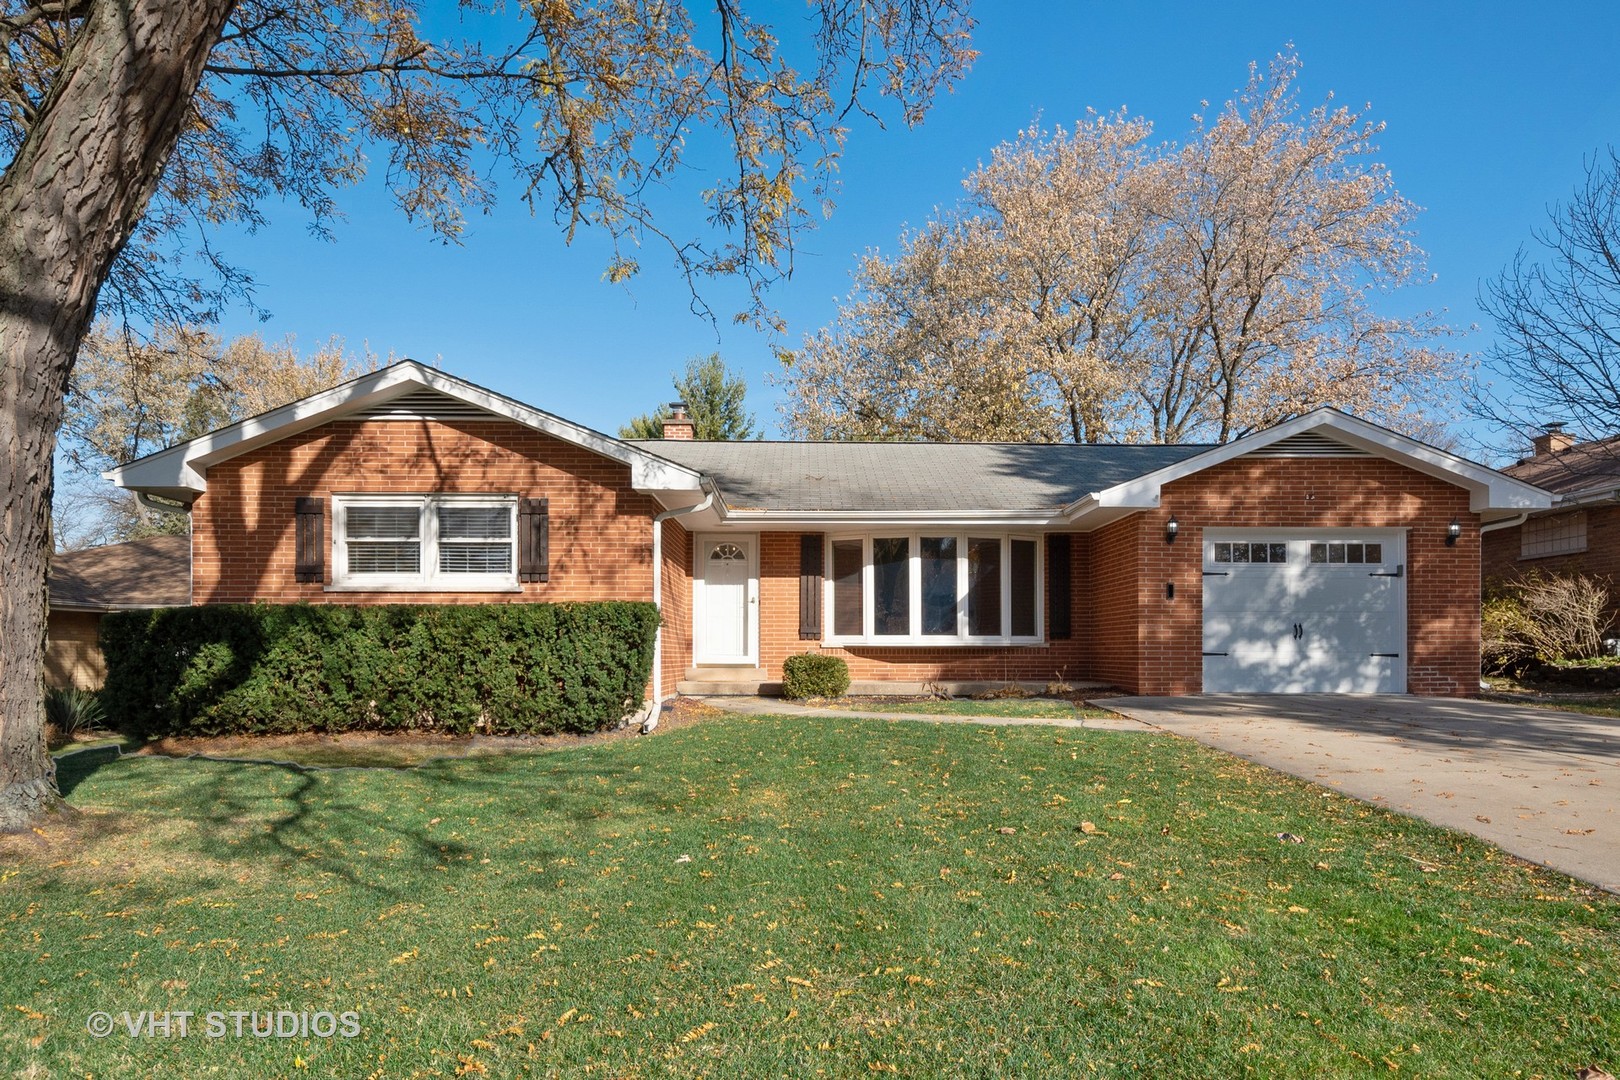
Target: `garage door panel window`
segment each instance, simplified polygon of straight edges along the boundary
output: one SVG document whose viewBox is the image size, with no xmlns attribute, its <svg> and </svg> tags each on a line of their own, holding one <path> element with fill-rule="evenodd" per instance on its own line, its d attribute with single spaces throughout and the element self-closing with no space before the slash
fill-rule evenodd
<svg viewBox="0 0 1620 1080">
<path fill-rule="evenodd" d="M 1350 565 L 1383 564 L 1383 543 L 1343 542 L 1311 542 L 1310 547 L 1310 563 L 1333 565 L 1339 564 Z"/>
<path fill-rule="evenodd" d="M 827 584 L 829 644 L 1024 644 L 1040 641 L 1042 601 L 1040 542 L 1034 537 L 931 533 L 832 538 L 829 542 L 829 561 L 833 572 Z"/>
<path fill-rule="evenodd" d="M 1212 558 L 1215 563 L 1235 563 L 1239 564 L 1258 563 L 1287 563 L 1287 543 L 1258 542 L 1254 543 L 1241 542 L 1227 543 L 1214 543 Z"/>
</svg>

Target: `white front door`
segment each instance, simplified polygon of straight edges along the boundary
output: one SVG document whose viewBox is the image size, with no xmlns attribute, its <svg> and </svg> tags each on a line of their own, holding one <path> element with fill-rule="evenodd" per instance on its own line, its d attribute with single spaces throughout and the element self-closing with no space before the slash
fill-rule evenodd
<svg viewBox="0 0 1620 1080">
<path fill-rule="evenodd" d="M 758 592 L 756 562 L 757 540 L 755 536 L 699 536 L 696 548 L 694 603 L 694 659 L 696 663 L 719 664 L 755 664 L 757 660 L 757 622 Z"/>
<path fill-rule="evenodd" d="M 1405 693 L 1406 651 L 1403 534 L 1363 530 L 1209 531 L 1204 536 L 1203 597 L 1203 685 L 1205 692 L 1282 693 Z"/>
</svg>

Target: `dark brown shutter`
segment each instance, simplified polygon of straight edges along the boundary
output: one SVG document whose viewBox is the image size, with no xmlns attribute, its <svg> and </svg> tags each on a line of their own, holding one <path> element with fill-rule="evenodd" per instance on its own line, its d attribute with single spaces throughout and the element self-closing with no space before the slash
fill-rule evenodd
<svg viewBox="0 0 1620 1080">
<path fill-rule="evenodd" d="M 325 500 L 317 497 L 297 497 L 295 505 L 295 580 L 301 583 L 323 583 L 325 578 L 324 555 L 325 550 L 324 529 Z"/>
<path fill-rule="evenodd" d="M 519 576 L 521 582 L 549 582 L 549 519 L 548 498 L 524 498 L 520 500 L 518 519 L 519 535 Z"/>
<path fill-rule="evenodd" d="M 1047 536 L 1048 571 L 1048 600 L 1049 606 L 1048 621 L 1049 637 L 1053 640 L 1069 639 L 1072 634 L 1072 601 L 1071 582 L 1072 578 L 1071 537 L 1065 534 L 1055 534 Z"/>
<path fill-rule="evenodd" d="M 819 640 L 822 636 L 823 585 L 824 575 L 824 535 L 819 533 L 801 534 L 800 553 L 800 620 L 799 637 L 803 640 Z"/>
</svg>

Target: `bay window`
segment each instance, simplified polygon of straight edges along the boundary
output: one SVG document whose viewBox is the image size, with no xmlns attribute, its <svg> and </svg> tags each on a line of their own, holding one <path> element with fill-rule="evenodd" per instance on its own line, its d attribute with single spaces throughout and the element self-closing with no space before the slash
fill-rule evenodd
<svg viewBox="0 0 1620 1080">
<path fill-rule="evenodd" d="M 1032 643 L 1041 640 L 1041 581 L 1038 538 L 940 531 L 916 533 L 878 533 L 857 537 L 833 537 L 829 541 L 825 593 L 829 644 L 993 644 Z"/>
<path fill-rule="evenodd" d="M 427 495 L 399 496 L 345 495 L 333 497 L 333 586 L 338 588 L 452 590 L 516 589 L 516 497 L 503 496 Z"/>
</svg>

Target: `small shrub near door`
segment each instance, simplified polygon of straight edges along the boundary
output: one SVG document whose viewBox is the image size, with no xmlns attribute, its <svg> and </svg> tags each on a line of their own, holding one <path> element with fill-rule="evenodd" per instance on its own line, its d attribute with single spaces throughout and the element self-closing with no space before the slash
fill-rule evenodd
<svg viewBox="0 0 1620 1080">
<path fill-rule="evenodd" d="M 213 605 L 108 614 L 100 632 L 109 674 L 102 695 L 111 722 L 132 734 L 175 735 L 417 730 L 452 733 L 535 734 L 596 731 L 614 726 L 643 702 L 659 615 L 649 603 L 602 602 L 568 604 L 417 605 Z"/>
<path fill-rule="evenodd" d="M 790 699 L 803 699 L 815 697 L 829 698 L 841 696 L 848 690 L 850 683 L 848 665 L 843 659 L 823 654 L 806 653 L 787 657 L 783 663 L 783 696 Z"/>
</svg>

